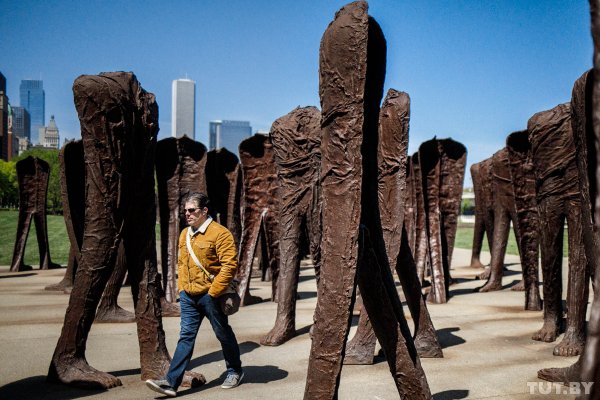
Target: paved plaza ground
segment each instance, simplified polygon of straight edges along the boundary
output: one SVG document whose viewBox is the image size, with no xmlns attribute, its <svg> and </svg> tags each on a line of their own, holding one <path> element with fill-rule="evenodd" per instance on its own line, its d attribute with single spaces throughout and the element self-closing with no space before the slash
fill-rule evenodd
<svg viewBox="0 0 600 400">
<path fill-rule="evenodd" d="M 567 387 L 551 386 L 537 379 L 536 373 L 539 368 L 569 366 L 576 358 L 553 357 L 552 350 L 555 344 L 532 341 L 531 334 L 542 326 L 542 312 L 523 311 L 524 296 L 522 292 L 513 292 L 508 288 L 520 279 L 518 257 L 507 255 L 506 262 L 509 270 L 503 280 L 504 290 L 491 293 L 474 293 L 473 289 L 483 284 L 473 278 L 476 272 L 467 266 L 470 259 L 470 250 L 455 249 L 452 274 L 458 281 L 451 289 L 451 300 L 445 305 L 428 305 L 444 351 L 444 359 L 421 359 L 434 399 L 568 399 L 576 396 L 563 394 Z M 45 375 L 62 326 L 68 295 L 43 290 L 45 286 L 60 281 L 65 270 L 31 271 L 11 274 L 6 267 L 0 267 L 0 399 L 145 399 L 162 398 L 148 390 L 140 379 L 138 343 L 135 324 L 93 324 L 87 345 L 87 359 L 92 366 L 118 376 L 124 385 L 107 391 L 88 391 L 45 382 Z M 264 347 L 259 344 L 261 337 L 269 331 L 275 319 L 276 304 L 269 301 L 243 308 L 229 319 L 240 344 L 246 376 L 242 385 L 232 390 L 220 389 L 225 369 L 219 345 L 208 323 L 204 323 L 200 330 L 191 364 L 192 369 L 206 375 L 207 384 L 199 388 L 179 391 L 178 397 L 189 399 L 287 399 L 302 399 L 304 390 L 310 347 L 309 331 L 316 302 L 316 286 L 312 269 L 305 261 L 302 266 L 297 309 L 297 337 L 279 347 Z M 339 392 L 339 399 L 397 399 L 398 395 L 385 360 L 378 356 L 374 365 L 343 367 Z M 179 318 L 163 318 L 168 350 L 173 353 L 178 338 Z M 270 283 L 252 280 L 252 294 L 266 299 L 270 298 Z M 129 288 L 123 288 L 119 304 L 129 310 L 133 309 Z M 350 335 L 356 330 L 356 317 Z M 489 254 L 484 254 L 483 261 L 489 261 Z"/>
</svg>

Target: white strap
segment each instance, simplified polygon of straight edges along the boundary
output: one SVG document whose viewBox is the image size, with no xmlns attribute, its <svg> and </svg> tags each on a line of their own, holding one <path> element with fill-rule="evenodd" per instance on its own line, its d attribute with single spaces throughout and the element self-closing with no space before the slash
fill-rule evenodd
<svg viewBox="0 0 600 400">
<path fill-rule="evenodd" d="M 208 277 L 211 282 L 213 281 L 214 277 L 215 276 L 211 274 L 204 268 L 195 254 L 191 245 L 191 240 L 190 242 L 191 234 L 191 230 L 188 226 L 187 230 L 188 229 L 186 236 L 186 243 L 188 251 L 193 260 L 198 267 L 204 271 L 204 272 Z"/>
</svg>

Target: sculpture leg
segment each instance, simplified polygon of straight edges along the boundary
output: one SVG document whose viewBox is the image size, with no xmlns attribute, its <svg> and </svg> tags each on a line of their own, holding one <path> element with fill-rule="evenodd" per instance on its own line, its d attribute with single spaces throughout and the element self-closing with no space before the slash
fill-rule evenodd
<svg viewBox="0 0 600 400">
<path fill-rule="evenodd" d="M 20 209 L 19 213 L 16 238 L 10 270 L 12 272 L 31 270 L 32 267 L 24 264 L 24 256 L 27 239 L 31 224 L 33 214 L 29 212 L 22 212 Z"/>
<path fill-rule="evenodd" d="M 363 236 L 360 241 L 361 245 L 358 270 L 358 283 L 363 297 L 364 307 L 369 315 L 374 330 L 384 351 L 391 372 L 396 384 L 400 398 L 413 399 L 430 399 L 431 395 L 428 384 L 413 342 L 392 277 L 391 272 L 387 266 L 381 266 L 378 261 L 385 258 L 385 254 L 380 254 L 372 244 L 367 231 L 361 229 Z"/>
<path fill-rule="evenodd" d="M 79 254 L 79 250 L 71 244 L 68 259 L 67 266 L 65 274 L 63 278 L 59 283 L 51 285 L 45 287 L 45 290 L 54 291 L 64 291 L 67 289 L 72 287 L 77 266 L 77 255 Z"/>
<path fill-rule="evenodd" d="M 374 352 L 376 347 L 377 339 L 366 310 L 363 306 L 360 313 L 357 330 L 354 336 L 347 344 L 343 362 L 346 365 L 366 365 L 373 364 L 374 356 Z"/>
<path fill-rule="evenodd" d="M 470 266 L 473 268 L 484 268 L 484 265 L 480 262 L 480 257 L 485 231 L 485 226 L 484 219 L 481 213 L 476 213 L 475 217 L 474 232 L 472 250 Z"/>
<path fill-rule="evenodd" d="M 291 208 L 288 213 L 282 210 L 280 223 L 281 231 L 279 242 L 281 256 L 277 287 L 278 292 L 277 305 L 277 314 L 275 324 L 271 331 L 261 340 L 261 345 L 277 346 L 286 342 L 295 336 L 295 321 L 297 290 L 300 264 L 300 248 L 299 250 L 302 217 L 297 214 L 298 210 Z"/>
<path fill-rule="evenodd" d="M 51 259 L 49 245 L 47 226 L 46 220 L 46 216 L 44 212 L 39 211 L 33 214 L 33 218 L 36 228 L 36 233 L 40 258 L 40 269 L 46 270 L 47 269 L 52 269 L 61 268 L 61 265 L 52 262 Z"/>
<path fill-rule="evenodd" d="M 261 219 L 257 218 L 246 218 L 244 222 L 239 254 L 238 272 L 236 277 L 239 281 L 238 292 L 241 298 L 241 306 L 249 305 L 254 303 L 256 299 L 251 296 L 249 288 L 252 271 L 252 267 L 261 227 Z"/>
<path fill-rule="evenodd" d="M 95 193 L 97 185 L 90 185 L 90 197 L 96 200 L 91 208 L 95 210 L 96 216 L 88 218 L 92 224 L 84 236 L 81 263 L 78 268 L 65 317 L 63 328 L 49 368 L 48 377 L 49 381 L 57 381 L 79 387 L 107 389 L 121 384 L 119 379 L 111 375 L 95 369 L 88 364 L 85 358 L 85 346 L 88 334 L 94 319 L 97 306 L 105 286 L 112 272 L 117 249 L 119 244 L 115 239 L 118 233 L 110 212 L 105 207 L 101 193 Z M 93 164 L 87 164 L 91 169 Z"/>
<path fill-rule="evenodd" d="M 581 201 L 577 198 L 568 200 L 566 207 L 568 230 L 569 274 L 568 278 L 566 330 L 563 339 L 554 349 L 553 354 L 557 356 L 574 356 L 578 355 L 583 351 L 583 347 L 585 343 L 585 318 L 589 293 L 589 270 L 584 247 L 581 214 Z"/>
<path fill-rule="evenodd" d="M 120 307 L 117 303 L 118 298 L 127 270 L 127 265 L 124 252 L 123 243 L 120 244 L 117 255 L 115 267 L 105 289 L 96 313 L 95 322 L 107 322 L 119 323 L 134 322 L 135 318 L 134 314 Z"/>
<path fill-rule="evenodd" d="M 279 275 L 279 244 L 277 222 L 275 213 L 269 210 L 262 213 L 261 223 L 263 252 L 262 253 L 264 258 L 267 262 L 267 268 L 268 274 L 271 278 L 272 288 L 272 292 L 271 301 L 278 301 L 279 295 L 279 289 L 278 285 Z"/>
<path fill-rule="evenodd" d="M 402 239 L 398 262 L 396 264 L 396 268 L 409 309 L 415 325 L 414 340 L 419 357 L 430 358 L 442 358 L 443 354 L 442 349 L 438 341 L 435 329 L 433 324 L 421 291 L 421 285 L 418 277 L 415 263 L 408 242 L 407 231 L 403 229 Z"/>
<path fill-rule="evenodd" d="M 488 280 L 484 286 L 475 290 L 483 292 L 502 290 L 502 281 L 504 261 L 510 226 L 510 218 L 508 213 L 502 207 L 497 207 L 494 216 L 494 228 L 492 254 L 490 265 L 490 274 Z"/>
<path fill-rule="evenodd" d="M 561 199 L 552 196 L 544 198 L 538 205 L 541 237 L 541 256 L 543 280 L 544 314 L 544 320 L 543 327 L 532 336 L 533 340 L 553 342 L 559 334 L 561 326 L 563 310 L 562 305 L 562 261 L 564 226 L 564 216 L 562 212 Z"/>
<path fill-rule="evenodd" d="M 162 254 L 167 254 L 161 265 L 162 269 L 162 283 L 163 293 L 161 293 L 161 307 L 163 316 L 176 317 L 180 315 L 180 308 L 177 302 L 177 260 L 178 242 L 180 230 L 179 210 L 178 202 L 175 208 L 169 209 L 169 220 L 166 249 L 162 249 Z"/>
</svg>

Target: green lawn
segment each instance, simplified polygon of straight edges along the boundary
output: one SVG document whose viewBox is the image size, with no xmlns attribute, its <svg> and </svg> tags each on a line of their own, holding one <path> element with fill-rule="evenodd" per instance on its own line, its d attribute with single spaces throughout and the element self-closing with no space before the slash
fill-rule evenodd
<svg viewBox="0 0 600 400">
<path fill-rule="evenodd" d="M 63 265 L 67 263 L 70 245 L 63 217 L 62 215 L 47 215 L 48 235 L 50 249 L 50 255 L 53 262 Z M 18 220 L 18 211 L 10 210 L 0 210 L 0 265 L 10 265 L 12 260 L 16 235 Z M 32 265 L 35 269 L 39 267 L 39 253 L 36 235 L 35 223 L 32 221 L 26 244 L 24 263 L 28 265 Z"/>
<path fill-rule="evenodd" d="M 457 231 L 455 242 L 455 247 L 460 248 L 471 249 L 473 242 L 473 224 L 459 224 Z M 510 230 L 509 239 L 507 245 L 507 254 L 519 255 L 513 229 Z M 568 257 L 568 250 L 567 229 L 565 229 L 565 234 L 563 240 L 563 257 Z M 487 237 L 484 236 L 482 251 L 489 251 Z"/>
</svg>

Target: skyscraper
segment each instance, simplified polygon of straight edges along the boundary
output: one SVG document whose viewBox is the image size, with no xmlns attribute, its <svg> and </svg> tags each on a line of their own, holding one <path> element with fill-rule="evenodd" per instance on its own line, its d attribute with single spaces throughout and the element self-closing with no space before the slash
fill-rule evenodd
<svg viewBox="0 0 600 400">
<path fill-rule="evenodd" d="M 25 138 L 29 139 L 30 131 L 30 116 L 28 111 L 24 107 L 16 106 L 12 108 L 12 112 L 13 134 L 20 138 Z"/>
<path fill-rule="evenodd" d="M 218 120 L 209 122 L 209 149 L 225 148 L 233 153 L 238 154 L 238 149 L 240 142 L 252 135 L 252 129 L 249 121 Z"/>
<path fill-rule="evenodd" d="M 172 128 L 171 135 L 178 138 L 186 135 L 195 141 L 195 82 L 188 79 L 177 79 L 172 82 Z"/>
<path fill-rule="evenodd" d="M 43 80 L 22 80 L 20 86 L 20 106 L 25 108 L 30 113 L 30 122 L 31 122 L 29 138 L 31 143 L 38 143 L 38 131 L 45 126 L 45 93 L 43 89 Z"/>
</svg>

